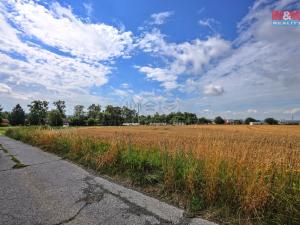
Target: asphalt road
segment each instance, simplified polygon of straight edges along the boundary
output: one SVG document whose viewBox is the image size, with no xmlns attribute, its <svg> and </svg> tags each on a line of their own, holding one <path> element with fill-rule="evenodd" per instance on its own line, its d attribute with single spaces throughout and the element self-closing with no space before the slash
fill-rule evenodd
<svg viewBox="0 0 300 225">
<path fill-rule="evenodd" d="M 130 189 L 124 187 L 92 174 L 78 166 L 50 153 L 44 152 L 37 148 L 11 139 L 0 135 L 0 225 L 59 225 L 63 224 L 74 225 L 147 225 L 161 224 L 212 225 L 215 224 L 201 219 L 192 219 L 184 217 L 184 211 L 155 199 Z M 17 163 L 20 168 L 16 168 Z"/>
</svg>

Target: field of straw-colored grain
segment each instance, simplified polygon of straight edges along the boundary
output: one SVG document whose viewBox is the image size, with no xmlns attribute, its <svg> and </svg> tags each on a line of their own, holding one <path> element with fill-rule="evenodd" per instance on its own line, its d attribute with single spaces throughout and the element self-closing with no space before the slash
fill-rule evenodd
<svg viewBox="0 0 300 225">
<path fill-rule="evenodd" d="M 83 137 L 90 137 L 112 141 L 122 141 L 145 148 L 156 147 L 160 149 L 166 149 L 171 152 L 174 151 L 193 151 L 195 158 L 207 157 L 216 159 L 229 159 L 241 163 L 252 165 L 258 169 L 267 168 L 272 165 L 286 166 L 292 169 L 300 171 L 300 126 L 245 126 L 212 125 L 208 126 L 155 126 L 125 127 L 98 127 L 78 128 L 73 131 Z"/>
<path fill-rule="evenodd" d="M 222 221 L 239 224 L 263 223 L 268 224 L 300 224 L 300 126 L 252 126 L 240 125 L 234 126 L 208 125 L 206 126 L 164 126 L 110 127 L 87 127 L 52 130 L 21 129 L 8 132 L 9 136 L 40 146 L 47 150 L 62 154 L 69 158 L 108 174 L 116 174 L 126 176 L 133 180 L 136 185 L 148 186 L 159 185 L 161 193 L 175 199 L 190 211 L 196 213 L 205 211 L 212 212 L 208 217 Z"/>
</svg>

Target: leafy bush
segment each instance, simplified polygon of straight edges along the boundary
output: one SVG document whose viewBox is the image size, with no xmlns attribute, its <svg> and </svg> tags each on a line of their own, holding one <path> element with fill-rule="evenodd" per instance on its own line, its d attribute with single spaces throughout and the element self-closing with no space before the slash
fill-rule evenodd
<svg viewBox="0 0 300 225">
<path fill-rule="evenodd" d="M 273 118 L 267 118 L 263 121 L 266 121 L 264 122 L 270 125 L 274 125 L 278 124 L 278 121 Z"/>
<path fill-rule="evenodd" d="M 14 126 L 15 125 L 24 125 L 25 123 L 25 113 L 21 106 L 18 103 L 13 109 L 11 113 L 9 114 L 9 118 L 10 124 Z"/>
<path fill-rule="evenodd" d="M 69 120 L 69 125 L 72 126 L 82 126 L 86 125 L 86 121 L 84 117 L 71 117 Z"/>
<path fill-rule="evenodd" d="M 88 124 L 88 126 L 93 126 L 97 125 L 97 120 L 93 118 L 89 118 L 87 122 Z"/>
<path fill-rule="evenodd" d="M 225 122 L 223 118 L 219 116 L 215 118 L 214 121 L 216 124 L 224 124 Z"/>
<path fill-rule="evenodd" d="M 63 124 L 63 118 L 61 113 L 59 112 L 61 111 L 55 110 L 51 110 L 48 115 L 48 117 L 49 121 L 48 121 L 50 126 L 62 126 Z"/>
</svg>

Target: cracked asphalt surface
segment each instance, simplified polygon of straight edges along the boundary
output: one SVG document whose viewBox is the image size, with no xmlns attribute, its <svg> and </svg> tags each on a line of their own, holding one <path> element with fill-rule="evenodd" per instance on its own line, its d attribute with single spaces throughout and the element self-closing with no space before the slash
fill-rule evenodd
<svg viewBox="0 0 300 225">
<path fill-rule="evenodd" d="M 183 210 L 179 209 L 130 189 L 121 186 L 99 177 L 94 176 L 80 167 L 61 158 L 52 154 L 42 151 L 38 148 L 14 140 L 0 135 L 0 225 L 60 225 L 64 224 L 73 225 L 140 225 L 169 224 L 212 225 L 213 223 L 199 218 L 195 219 L 185 218 Z M 14 168 L 15 163 L 12 159 L 12 155 L 27 167 Z"/>
</svg>

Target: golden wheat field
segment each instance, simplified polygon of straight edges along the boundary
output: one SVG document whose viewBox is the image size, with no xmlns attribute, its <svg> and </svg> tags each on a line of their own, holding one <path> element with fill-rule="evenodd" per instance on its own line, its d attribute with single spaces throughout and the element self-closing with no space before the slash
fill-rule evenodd
<svg viewBox="0 0 300 225">
<path fill-rule="evenodd" d="M 194 213 L 199 213 L 206 218 L 216 220 L 221 223 L 240 224 L 300 224 L 300 126 L 268 125 L 251 126 L 241 125 L 198 125 L 194 126 L 155 126 L 117 127 L 87 127 L 60 129 L 13 129 L 7 132 L 8 136 L 36 145 L 53 152 L 109 175 L 127 176 L 135 185 L 145 187 L 156 187 L 155 190 L 175 203 Z"/>
<path fill-rule="evenodd" d="M 300 171 L 300 126 L 286 126 L 282 125 L 274 126 L 265 125 L 255 126 L 249 126 L 239 125 L 235 126 L 227 125 L 197 125 L 193 126 L 148 126 L 126 127 L 97 127 L 75 128 L 74 132 L 83 137 L 91 137 L 111 141 L 124 141 L 144 148 L 155 147 L 162 149 L 166 149 L 171 152 L 180 150 L 185 151 L 192 151 L 196 157 L 207 157 L 228 158 L 249 164 L 256 163 L 252 166 L 259 167 L 268 167 L 272 163 L 289 166 L 289 167 Z"/>
<path fill-rule="evenodd" d="M 289 181 L 288 174 L 296 172 L 299 176 L 300 170 L 300 126 L 229 126 L 231 125 L 217 126 L 212 125 L 204 126 L 159 126 L 155 127 L 151 126 L 133 127 L 105 127 L 83 128 L 75 129 L 80 136 L 85 136 L 112 141 L 119 141 L 132 144 L 138 146 L 142 149 L 156 148 L 166 150 L 171 153 L 180 151 L 187 152 L 192 152 L 194 159 L 203 160 L 206 162 L 203 172 L 206 180 L 203 190 L 208 201 L 216 201 L 218 191 L 220 183 L 216 180 L 220 177 L 220 166 L 223 162 L 227 162 L 226 173 L 226 177 L 230 176 L 234 177 L 236 184 L 239 189 L 239 199 L 242 209 L 250 214 L 254 214 L 266 206 L 271 197 L 276 191 L 281 192 Z M 197 189 L 193 176 L 196 172 L 191 169 L 190 174 L 186 176 L 186 181 L 189 185 L 188 190 L 191 194 Z M 281 174 L 277 184 L 272 184 L 267 180 L 274 176 L 275 171 Z M 174 185 L 174 178 L 166 178 L 164 182 L 170 186 Z M 295 198 L 299 197 L 299 180 L 296 186 L 298 195 Z M 226 185 L 224 180 L 225 189 L 235 188 Z M 175 176 L 174 171 L 170 171 L 170 177 Z M 300 210 L 299 204 L 297 210 Z"/>
</svg>

